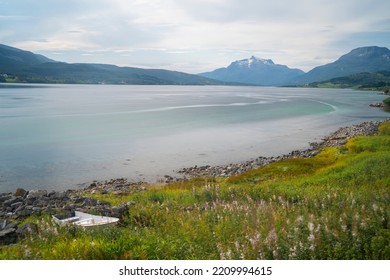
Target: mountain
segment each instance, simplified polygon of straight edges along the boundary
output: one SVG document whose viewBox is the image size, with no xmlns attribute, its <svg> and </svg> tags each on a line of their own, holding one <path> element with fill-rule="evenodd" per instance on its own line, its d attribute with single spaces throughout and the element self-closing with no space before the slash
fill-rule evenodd
<svg viewBox="0 0 390 280">
<path fill-rule="evenodd" d="M 225 68 L 220 68 L 213 71 L 199 74 L 204 77 L 229 82 L 236 82 L 243 83 L 266 86 L 277 86 L 284 85 L 293 79 L 304 74 L 303 70 L 295 69 L 291 69 L 284 65 L 276 64 L 271 59 L 260 59 L 253 56 L 251 58 L 235 61 Z"/>
<path fill-rule="evenodd" d="M 7 69 L 16 69 L 23 66 L 28 65 L 35 65 L 48 62 L 54 62 L 54 61 L 44 56 L 35 54 L 31 52 L 22 50 L 1 44 L 0 45 L 0 70 Z"/>
<path fill-rule="evenodd" d="M 339 77 L 343 77 L 364 72 L 376 72 L 386 70 L 390 70 L 390 49 L 383 47 L 372 46 L 368 47 L 363 47 L 355 49 L 344 55 L 334 62 L 321 66 L 315 68 L 308 72 L 304 75 L 295 79 L 292 84 L 308 84 L 310 83 L 328 80 Z"/>
<path fill-rule="evenodd" d="M 227 83 L 181 72 L 158 69 L 146 69 L 130 67 L 120 67 L 113 65 L 106 64 L 70 63 L 58 62 L 41 55 L 0 44 L 0 83 L 6 80 L 5 76 L 15 82 L 44 83 L 70 83 L 95 84 L 99 83 L 116 84 L 178 85 L 218 85 Z"/>
</svg>

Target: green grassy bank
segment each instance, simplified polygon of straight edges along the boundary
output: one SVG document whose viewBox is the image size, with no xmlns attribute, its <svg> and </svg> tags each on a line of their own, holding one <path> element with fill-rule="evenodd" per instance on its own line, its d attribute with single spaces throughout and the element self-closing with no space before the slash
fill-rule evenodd
<svg viewBox="0 0 390 280">
<path fill-rule="evenodd" d="M 149 186 L 146 191 L 127 196 L 101 195 L 86 195 L 109 201 L 114 205 L 129 201 L 135 201 L 123 223 L 116 227 L 92 230 L 69 227 L 60 228 L 53 224 L 49 216 L 28 218 L 39 224 L 39 232 L 14 245 L 0 247 L 0 259 L 390 259 L 390 231 L 389 226 L 390 206 L 390 122 L 381 124 L 379 135 L 353 138 L 345 146 L 325 149 L 315 157 L 307 159 L 292 159 L 279 162 L 228 179 L 212 179 L 202 178 L 161 186 Z"/>
</svg>

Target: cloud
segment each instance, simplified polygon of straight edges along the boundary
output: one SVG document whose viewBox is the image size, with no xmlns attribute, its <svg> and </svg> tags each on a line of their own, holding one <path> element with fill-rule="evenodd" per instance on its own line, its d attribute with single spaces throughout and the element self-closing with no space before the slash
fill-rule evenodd
<svg viewBox="0 0 390 280">
<path fill-rule="evenodd" d="M 45 54 L 52 54 L 54 59 L 66 61 L 91 61 L 110 63 L 119 62 L 123 65 L 149 65 L 154 68 L 163 65 L 168 68 L 181 67 L 173 70 L 190 71 L 194 73 L 225 66 L 235 59 L 241 59 L 253 55 L 272 59 L 277 63 L 285 64 L 307 70 L 317 65 L 335 60 L 351 48 L 366 45 L 390 46 L 390 21 L 388 15 L 390 8 L 390 2 L 379 0 L 347 0 L 343 1 L 329 0 L 298 0 L 294 1 L 284 0 L 148 0 L 71 0 L 67 1 L 53 0 L 34 1 L 30 0 L 16 1 L 0 2 L 0 22 L 2 26 L 0 33 L 0 39 L 4 43 Z"/>
</svg>

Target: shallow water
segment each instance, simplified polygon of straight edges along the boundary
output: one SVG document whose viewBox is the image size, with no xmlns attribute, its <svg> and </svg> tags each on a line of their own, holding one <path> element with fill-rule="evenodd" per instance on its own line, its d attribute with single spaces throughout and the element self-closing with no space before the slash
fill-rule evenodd
<svg viewBox="0 0 390 280">
<path fill-rule="evenodd" d="M 316 140 L 339 127 L 370 120 L 388 119 L 388 114 L 378 109 L 369 107 L 369 103 L 381 101 L 384 97 L 375 93 L 348 90 L 285 88 L 202 86 L 119 86 L 97 85 L 36 85 L 27 87 L 9 86 L 0 88 L 0 192 L 13 190 L 17 187 L 31 188 L 65 189 L 94 180 L 124 177 L 134 180 L 154 181 L 166 174 L 173 174 L 173 170 L 195 165 L 214 165 L 242 161 L 262 156 L 280 155 L 295 149 L 308 148 L 308 143 Z"/>
</svg>

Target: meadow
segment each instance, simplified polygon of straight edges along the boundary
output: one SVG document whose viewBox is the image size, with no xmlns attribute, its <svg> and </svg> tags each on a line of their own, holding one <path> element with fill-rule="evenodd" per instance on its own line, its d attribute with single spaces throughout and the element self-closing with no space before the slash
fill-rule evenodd
<svg viewBox="0 0 390 280">
<path fill-rule="evenodd" d="M 224 178 L 200 178 L 163 185 L 148 185 L 146 191 L 124 196 L 117 196 L 110 194 L 84 194 L 90 197 L 108 201 L 113 205 L 131 201 L 135 202 L 119 226 L 85 230 L 75 227 L 59 227 L 51 221 L 51 217 L 47 215 L 31 217 L 24 221 L 37 223 L 39 231 L 14 245 L 0 247 L 0 259 L 201 259 L 349 259 L 390 259 L 390 231 L 389 226 L 390 206 L 390 121 L 380 125 L 378 135 L 351 138 L 344 146 L 323 149 L 316 157 L 284 160 L 234 177 Z"/>
</svg>

